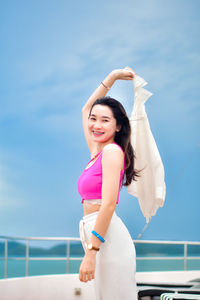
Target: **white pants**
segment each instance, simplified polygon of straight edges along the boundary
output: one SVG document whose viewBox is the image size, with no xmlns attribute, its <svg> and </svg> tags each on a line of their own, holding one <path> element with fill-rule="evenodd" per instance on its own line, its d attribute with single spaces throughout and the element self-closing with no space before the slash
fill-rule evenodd
<svg viewBox="0 0 200 300">
<path fill-rule="evenodd" d="M 97 252 L 96 259 L 95 278 L 93 281 L 95 286 L 96 300 L 137 300 L 137 289 L 135 277 L 136 267 L 136 255 L 134 243 L 125 225 L 114 211 L 112 218 L 105 236 L 105 242 L 100 244 L 100 251 Z M 85 216 L 80 220 L 79 227 L 80 236 L 83 247 L 85 251 L 91 235 L 91 231 L 93 230 L 98 212 L 98 211 Z"/>
</svg>

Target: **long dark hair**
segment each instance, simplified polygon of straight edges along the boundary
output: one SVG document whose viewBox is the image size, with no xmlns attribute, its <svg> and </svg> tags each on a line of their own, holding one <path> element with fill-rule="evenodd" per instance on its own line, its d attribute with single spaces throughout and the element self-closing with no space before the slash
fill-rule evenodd
<svg viewBox="0 0 200 300">
<path fill-rule="evenodd" d="M 90 115 L 93 107 L 98 104 L 107 106 L 112 110 L 113 114 L 113 115 L 116 120 L 117 125 L 120 125 L 121 127 L 120 131 L 115 134 L 114 140 L 117 144 L 121 146 L 125 153 L 125 170 L 122 183 L 124 186 L 128 186 L 131 182 L 133 180 L 137 181 L 135 177 L 140 177 L 139 172 L 142 170 L 138 170 L 134 169 L 134 161 L 136 157 L 134 151 L 134 150 L 131 144 L 131 128 L 130 124 L 129 119 L 124 108 L 120 102 L 115 99 L 108 96 L 102 98 L 100 98 L 95 101 L 92 106 L 90 110 L 89 117 Z"/>
</svg>

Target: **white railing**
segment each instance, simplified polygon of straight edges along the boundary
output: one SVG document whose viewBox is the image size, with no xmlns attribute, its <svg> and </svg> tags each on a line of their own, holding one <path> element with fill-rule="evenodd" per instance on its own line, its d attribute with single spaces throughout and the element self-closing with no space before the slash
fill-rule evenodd
<svg viewBox="0 0 200 300">
<path fill-rule="evenodd" d="M 185 271 L 189 269 L 188 268 L 187 264 L 188 260 L 200 260 L 200 256 L 188 256 L 188 246 L 191 245 L 195 245 L 200 246 L 200 242 L 184 241 L 164 241 L 146 240 L 135 240 L 134 243 L 152 244 L 172 245 L 183 245 L 184 247 L 184 252 L 183 256 L 161 256 L 157 257 L 152 256 L 144 257 L 137 257 L 137 260 L 178 260 L 184 260 L 184 269 Z"/>
<path fill-rule="evenodd" d="M 5 245 L 4 250 L 4 257 L 0 257 L 0 261 L 3 260 L 4 262 L 4 278 L 8 278 L 8 260 L 25 260 L 25 276 L 29 276 L 29 261 L 38 260 L 36 261 L 43 260 L 62 260 L 66 261 L 66 273 L 69 273 L 69 265 L 70 261 L 75 260 L 82 260 L 84 257 L 70 257 L 70 242 L 76 241 L 80 242 L 80 238 L 66 237 L 18 237 L 4 236 L 0 236 L 0 241 L 3 240 Z M 66 257 L 29 257 L 29 241 L 63 241 L 67 243 Z M 150 244 L 183 245 L 184 249 L 183 256 L 144 256 L 136 257 L 137 260 L 184 260 L 184 270 L 188 270 L 187 264 L 188 260 L 200 260 L 200 256 L 188 256 L 188 245 L 195 245 L 200 246 L 200 242 L 182 241 L 166 241 L 144 240 L 133 240 L 134 244 Z M 26 240 L 26 253 L 25 257 L 8 257 L 8 240 Z"/>
</svg>

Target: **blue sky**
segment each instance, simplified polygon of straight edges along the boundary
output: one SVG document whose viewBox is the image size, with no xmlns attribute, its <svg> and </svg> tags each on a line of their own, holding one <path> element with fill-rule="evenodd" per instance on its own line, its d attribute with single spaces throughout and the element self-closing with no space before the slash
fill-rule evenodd
<svg viewBox="0 0 200 300">
<path fill-rule="evenodd" d="M 200 140 L 199 136 L 200 114 L 199 96 L 200 66 L 200 44 L 199 39 L 200 21 L 199 16 L 200 4 L 198 0 L 138 1 L 78 1 L 18 1 L 14 0 L 1 3 L 0 16 L 0 205 L 0 235 L 23 236 L 78 236 L 78 224 L 83 213 L 81 200 L 77 190 L 77 180 L 90 158 L 89 151 L 82 132 L 81 108 L 94 90 L 110 71 L 116 68 L 131 67 L 149 83 L 145 88 L 153 93 L 146 104 L 146 109 L 153 134 L 162 158 L 165 170 L 166 194 L 165 204 L 152 219 L 143 235 L 142 239 L 175 240 L 200 240 L 200 198 L 198 188 L 200 184 Z M 123 186 L 117 211 L 135 240 L 145 224 L 145 220 L 140 211 L 137 199 L 128 194 L 127 189 Z M 133 103 L 133 90 L 131 82 L 117 81 L 109 94 L 121 101 L 130 116 Z"/>
</svg>

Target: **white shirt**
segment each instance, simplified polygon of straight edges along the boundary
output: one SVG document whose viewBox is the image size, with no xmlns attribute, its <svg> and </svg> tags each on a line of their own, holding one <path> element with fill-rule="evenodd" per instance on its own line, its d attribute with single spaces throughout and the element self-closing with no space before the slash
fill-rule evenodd
<svg viewBox="0 0 200 300">
<path fill-rule="evenodd" d="M 137 198 L 142 212 L 145 218 L 147 223 L 150 221 L 151 216 L 155 215 L 158 208 L 163 206 L 166 194 L 166 187 L 164 179 L 164 168 L 156 143 L 152 134 L 149 123 L 144 104 L 152 94 L 152 93 L 143 88 L 147 83 L 145 80 L 137 75 L 136 74 L 133 80 L 134 92 L 134 104 L 130 119 L 131 127 L 132 128 L 131 141 L 136 156 L 134 169 L 139 170 L 143 169 L 140 173 L 140 177 L 136 177 L 137 181 L 132 181 L 128 188 L 129 193 Z"/>
</svg>

